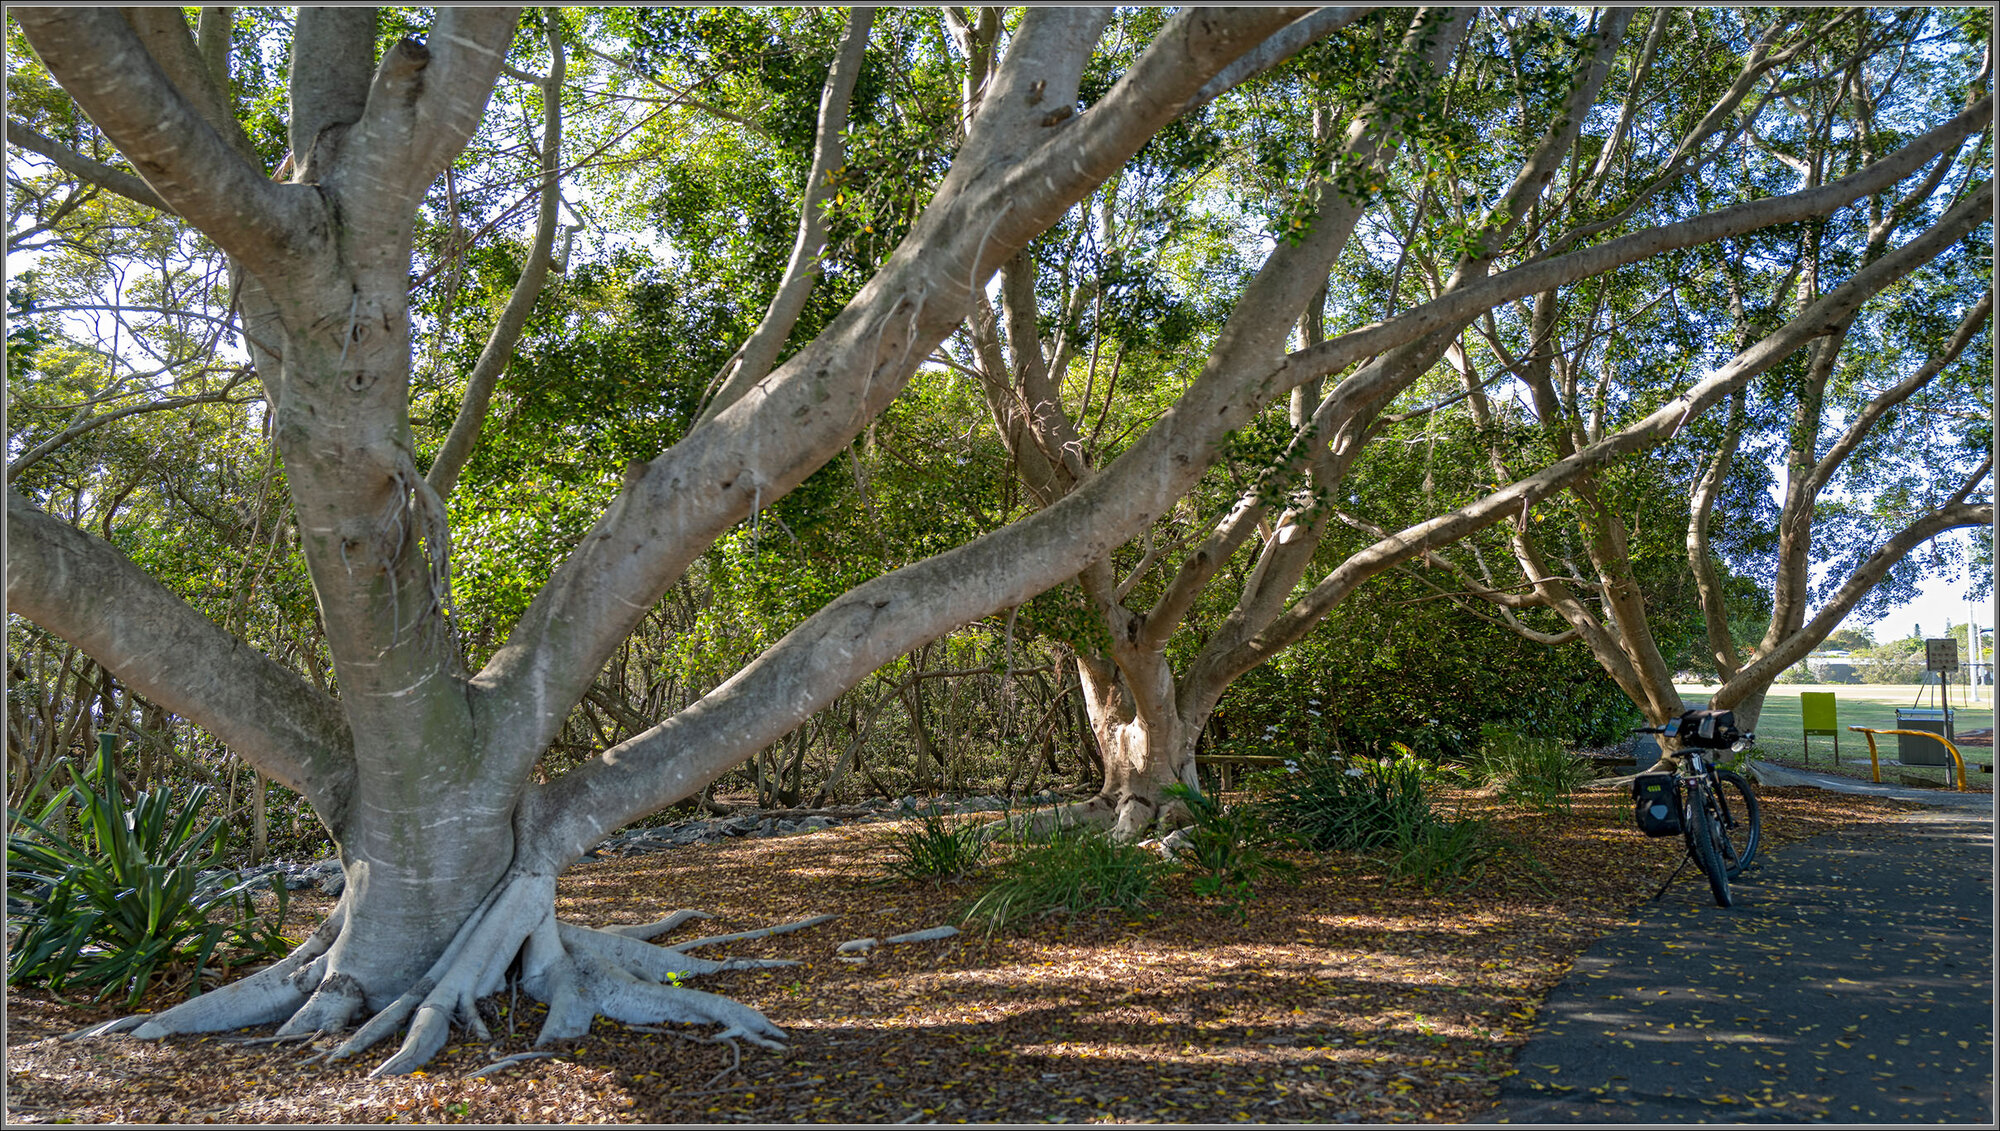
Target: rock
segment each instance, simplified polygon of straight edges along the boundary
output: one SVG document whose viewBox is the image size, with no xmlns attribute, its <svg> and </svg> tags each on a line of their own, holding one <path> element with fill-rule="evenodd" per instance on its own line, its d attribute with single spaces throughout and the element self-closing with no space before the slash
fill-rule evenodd
<svg viewBox="0 0 2000 1131">
<path fill-rule="evenodd" d="M 335 871 L 330 875 L 322 878 L 317 882 L 321 892 L 329 896 L 338 897 L 343 893 L 345 885 L 345 876 L 343 871 Z"/>
<path fill-rule="evenodd" d="M 806 818 L 802 823 L 803 828 L 814 830 L 837 826 L 837 822 L 830 818 L 819 815 L 814 815 Z"/>
<path fill-rule="evenodd" d="M 952 937 L 960 933 L 957 928 L 946 925 L 892 936 L 884 941 L 890 944 L 939 940 Z"/>
<path fill-rule="evenodd" d="M 836 954 L 865 954 L 878 946 L 881 941 L 875 938 L 869 937 L 849 940 L 840 944 L 836 949 Z"/>
<path fill-rule="evenodd" d="M 1187 847 L 1191 839 L 1185 830 L 1177 829 L 1163 837 L 1140 842 L 1141 846 L 1157 851 L 1168 861 L 1175 860 L 1177 852 Z"/>
</svg>

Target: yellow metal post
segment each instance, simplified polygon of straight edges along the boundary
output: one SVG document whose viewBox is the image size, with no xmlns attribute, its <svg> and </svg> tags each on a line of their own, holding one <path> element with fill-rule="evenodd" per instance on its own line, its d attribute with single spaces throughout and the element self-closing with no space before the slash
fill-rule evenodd
<svg viewBox="0 0 2000 1131">
<path fill-rule="evenodd" d="M 1902 729 L 1877 729 L 1851 725 L 1848 730 L 1863 732 L 1869 742 L 1871 765 L 1874 783 L 1880 783 L 1879 765 L 1875 736 L 1879 734 L 1911 735 L 1934 739 L 1944 746 L 1950 754 L 1957 771 L 1957 792 L 1969 792 L 1962 755 L 1953 742 L 1933 732 Z"/>
</svg>

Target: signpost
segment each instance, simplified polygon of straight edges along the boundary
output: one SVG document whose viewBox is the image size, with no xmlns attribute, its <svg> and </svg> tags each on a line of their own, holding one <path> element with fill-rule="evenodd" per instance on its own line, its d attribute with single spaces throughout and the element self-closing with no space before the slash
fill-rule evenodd
<svg viewBox="0 0 2000 1131">
<path fill-rule="evenodd" d="M 1948 675 L 1960 670 L 1957 638 L 1926 638 L 1925 643 L 1926 671 L 1938 673 L 1940 701 L 1947 724 L 1945 730 L 1948 736 L 1950 731 L 1949 721 L 1951 717 L 1948 699 Z"/>
</svg>

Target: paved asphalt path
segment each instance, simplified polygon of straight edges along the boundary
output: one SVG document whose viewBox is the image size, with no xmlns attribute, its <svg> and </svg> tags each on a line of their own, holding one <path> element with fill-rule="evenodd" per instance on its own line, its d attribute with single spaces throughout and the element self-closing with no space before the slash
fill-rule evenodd
<svg viewBox="0 0 2000 1131">
<path fill-rule="evenodd" d="M 1958 796 L 1826 779 L 1808 783 L 1898 797 L 1906 793 L 1946 804 L 1895 820 L 1827 835 L 1765 854 L 1734 885 L 1735 907 L 1718 909 L 1693 865 L 1630 926 L 1593 944 L 1549 998 L 1486 1123 L 1934 1123 L 1994 1125 L 1992 795 Z"/>
</svg>

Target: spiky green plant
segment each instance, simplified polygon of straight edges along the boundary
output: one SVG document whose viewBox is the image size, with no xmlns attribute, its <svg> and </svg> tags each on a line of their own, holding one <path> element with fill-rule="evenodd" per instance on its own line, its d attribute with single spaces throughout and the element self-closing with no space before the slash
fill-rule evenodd
<svg viewBox="0 0 2000 1131">
<path fill-rule="evenodd" d="M 291 948 L 278 932 L 286 911 L 287 891 L 279 875 L 208 892 L 198 890 L 198 874 L 219 863 L 225 828 L 222 818 L 200 822 L 210 791 L 200 784 L 178 805 L 170 789 L 140 791 L 128 810 L 116 780 L 113 758 L 116 736 L 103 734 L 93 765 L 32 816 L 10 810 L 8 892 L 10 921 L 21 929 L 8 958 L 9 984 L 45 984 L 58 994 L 72 985 L 95 989 L 97 1001 L 123 990 L 127 1007 L 133 1007 L 164 971 L 190 959 L 193 963 L 192 992 L 200 993 L 201 974 L 220 946 L 242 959 L 277 957 Z M 258 914 L 253 894 L 267 882 L 278 898 L 275 913 L 268 921 Z M 57 815 L 73 804 L 69 830 L 57 830 Z M 231 912 L 227 918 L 211 921 L 217 911 Z"/>
</svg>

